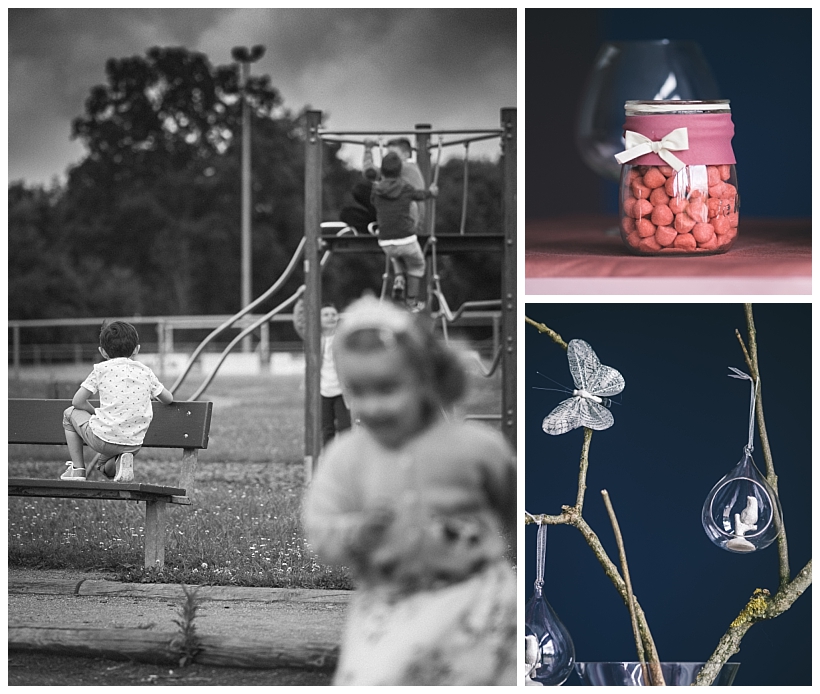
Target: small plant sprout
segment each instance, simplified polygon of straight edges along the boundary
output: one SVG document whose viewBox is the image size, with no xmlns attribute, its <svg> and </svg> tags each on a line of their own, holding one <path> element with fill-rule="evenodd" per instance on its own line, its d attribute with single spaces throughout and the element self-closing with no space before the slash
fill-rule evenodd
<svg viewBox="0 0 820 694">
<path fill-rule="evenodd" d="M 170 646 L 173 651 L 179 654 L 179 667 L 185 667 L 191 664 L 198 653 L 202 650 L 200 642 L 196 632 L 195 620 L 200 601 L 197 587 L 191 588 L 183 584 L 182 588 L 184 595 L 178 613 L 178 619 L 172 620 L 179 628 L 179 633 L 171 642 Z"/>
</svg>

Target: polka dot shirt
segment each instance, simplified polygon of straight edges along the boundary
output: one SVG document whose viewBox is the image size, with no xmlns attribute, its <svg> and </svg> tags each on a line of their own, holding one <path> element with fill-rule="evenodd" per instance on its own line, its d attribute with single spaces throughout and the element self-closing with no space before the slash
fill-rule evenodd
<svg viewBox="0 0 820 694">
<path fill-rule="evenodd" d="M 110 443 L 122 445 L 141 445 L 153 415 L 150 397 L 156 397 L 162 392 L 163 386 L 148 366 L 126 357 L 120 357 L 105 361 L 95 365 L 92 372 L 81 385 L 93 394 L 97 392 L 100 402 L 89 422 L 92 432 L 101 439 Z"/>
</svg>

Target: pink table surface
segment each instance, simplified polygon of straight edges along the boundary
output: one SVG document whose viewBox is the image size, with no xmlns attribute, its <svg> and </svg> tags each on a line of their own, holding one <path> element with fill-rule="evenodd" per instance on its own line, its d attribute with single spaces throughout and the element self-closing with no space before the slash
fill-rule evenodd
<svg viewBox="0 0 820 694">
<path fill-rule="evenodd" d="M 741 219 L 737 238 L 731 250 L 722 255 L 675 257 L 637 256 L 629 253 L 618 235 L 607 234 L 605 229 L 617 227 L 617 217 L 589 215 L 526 221 L 525 272 L 527 294 L 603 294 L 607 293 L 642 294 L 811 294 L 811 219 Z"/>
</svg>

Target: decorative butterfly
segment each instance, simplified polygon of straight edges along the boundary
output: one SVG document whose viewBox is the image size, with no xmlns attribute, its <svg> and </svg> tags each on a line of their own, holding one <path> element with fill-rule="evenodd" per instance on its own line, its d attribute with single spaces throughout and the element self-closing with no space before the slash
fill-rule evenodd
<svg viewBox="0 0 820 694">
<path fill-rule="evenodd" d="M 608 408 L 612 404 L 608 397 L 616 395 L 624 389 L 625 383 L 623 376 L 616 370 L 602 364 L 589 344 L 579 339 L 574 339 L 569 342 L 567 352 L 569 367 L 576 388 L 573 392 L 573 397 L 563 401 L 543 420 L 542 429 L 546 434 L 559 435 L 581 426 L 596 430 L 604 430 L 614 425 L 614 417 Z"/>
</svg>

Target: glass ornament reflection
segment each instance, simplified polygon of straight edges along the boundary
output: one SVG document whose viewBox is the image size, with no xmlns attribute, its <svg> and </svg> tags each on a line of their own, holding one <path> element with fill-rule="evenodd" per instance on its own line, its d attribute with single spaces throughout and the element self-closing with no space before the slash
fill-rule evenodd
<svg viewBox="0 0 820 694">
<path fill-rule="evenodd" d="M 748 451 L 744 451 L 744 455 L 736 466 L 714 486 L 704 503 L 702 515 L 703 526 L 710 540 L 719 547 L 735 553 L 748 553 L 768 547 L 779 535 L 782 524 L 782 513 L 778 496 L 757 467 Z"/>
<path fill-rule="evenodd" d="M 569 633 L 557 616 L 543 594 L 543 568 L 544 564 L 547 526 L 540 525 L 538 531 L 538 572 L 533 595 L 527 604 L 525 612 L 525 644 L 527 679 L 527 685 L 557 686 L 563 684 L 573 671 L 575 663 L 574 645 Z"/>
<path fill-rule="evenodd" d="M 531 680 L 531 675 L 536 668 L 539 662 L 539 651 L 538 638 L 529 626 L 525 625 L 525 665 L 524 669 L 526 685 L 538 685 L 540 684 Z"/>
<path fill-rule="evenodd" d="M 645 686 L 643 675 L 644 664 L 637 662 L 591 662 L 576 664 L 576 670 L 584 685 L 597 686 Z M 693 684 L 705 663 L 699 662 L 661 662 L 660 664 L 666 686 L 688 686 Z M 739 669 L 740 663 L 734 662 L 724 664 L 711 686 L 731 686 Z"/>
</svg>

